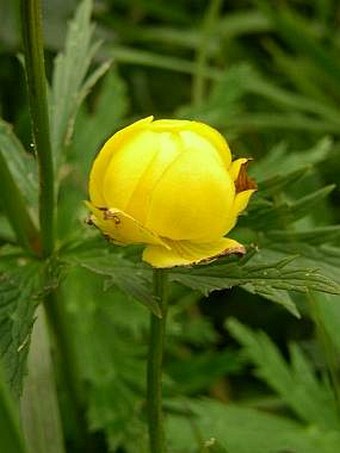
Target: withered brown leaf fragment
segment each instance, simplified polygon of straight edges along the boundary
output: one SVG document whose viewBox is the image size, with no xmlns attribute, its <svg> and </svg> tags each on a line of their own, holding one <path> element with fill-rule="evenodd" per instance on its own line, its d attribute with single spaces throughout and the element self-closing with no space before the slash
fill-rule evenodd
<svg viewBox="0 0 340 453">
<path fill-rule="evenodd" d="M 235 182 L 235 185 L 236 193 L 238 193 L 242 192 L 246 190 L 257 190 L 257 185 L 255 181 L 247 174 L 247 169 L 249 161 L 248 159 L 248 161 L 242 164 L 237 178 Z"/>
</svg>

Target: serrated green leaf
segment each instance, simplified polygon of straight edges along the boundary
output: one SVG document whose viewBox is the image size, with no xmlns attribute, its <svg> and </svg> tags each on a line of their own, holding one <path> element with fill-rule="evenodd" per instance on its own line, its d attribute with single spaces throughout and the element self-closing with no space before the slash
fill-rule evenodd
<svg viewBox="0 0 340 453">
<path fill-rule="evenodd" d="M 109 67 L 109 63 L 105 63 L 90 75 L 86 78 L 93 57 L 97 51 L 99 46 L 99 41 L 92 44 L 92 40 L 94 28 L 90 21 L 92 6 L 92 0 L 83 0 L 76 12 L 74 20 L 70 24 L 66 40 L 64 53 L 60 53 L 55 60 L 51 94 L 50 110 L 51 120 L 51 141 L 54 155 L 58 166 L 60 163 L 62 149 L 67 145 L 72 134 L 75 118 L 80 104 L 91 88 L 106 71 Z"/>
<path fill-rule="evenodd" d="M 110 70 L 103 80 L 100 92 L 97 97 L 96 102 L 91 113 L 87 112 L 85 108 L 81 109 L 75 125 L 75 138 L 70 151 L 70 160 L 78 166 L 80 165 L 84 175 L 88 173 L 90 164 L 93 160 L 95 153 L 106 138 L 113 134 L 122 123 L 128 107 L 127 88 L 124 82 L 119 76 L 117 71 Z M 114 109 L 111 108 L 114 104 Z"/>
<path fill-rule="evenodd" d="M 95 273 L 106 277 L 106 289 L 112 285 L 116 286 L 128 295 L 142 303 L 157 316 L 162 316 L 157 302 L 153 296 L 151 282 L 151 273 L 142 266 L 137 265 L 117 254 L 113 253 L 100 254 L 99 250 L 95 250 L 80 256 L 73 255 L 67 260 L 71 263 L 76 264 Z"/>
<path fill-rule="evenodd" d="M 277 8 L 273 9 L 268 5 L 263 9 L 276 27 L 281 36 L 295 51 L 298 50 L 303 54 L 308 56 L 313 63 L 321 70 L 328 75 L 331 82 L 338 83 L 340 76 L 340 65 L 332 52 L 332 49 L 327 49 L 319 44 L 318 40 L 313 32 L 309 22 L 304 18 L 293 10 L 287 7 L 281 7 L 278 12 Z"/>
<path fill-rule="evenodd" d="M 113 451 L 130 442 L 136 449 L 136 438 L 143 443 L 146 432 L 145 426 L 140 420 L 144 395 L 146 345 L 144 336 L 148 326 L 148 315 L 140 304 L 129 303 L 126 296 L 116 288 L 106 292 L 102 292 L 102 280 L 99 275 L 79 267 L 73 269 L 61 286 L 63 301 L 66 305 L 70 324 L 77 339 L 75 350 L 81 379 L 86 382 L 86 398 L 88 402 L 87 418 L 91 430 L 104 432 L 111 451 Z"/>
<path fill-rule="evenodd" d="M 195 453 L 203 447 L 204 443 L 213 439 L 230 453 L 271 453 L 275 452 L 334 453 L 340 440 L 339 432 L 331 429 L 327 432 L 322 432 L 316 427 L 309 429 L 290 419 L 272 414 L 230 403 L 226 404 L 206 399 L 198 401 L 188 401 L 178 402 L 178 406 L 187 411 L 185 415 L 168 414 L 167 418 L 168 446 L 169 450 L 175 453 Z"/>
<path fill-rule="evenodd" d="M 295 201 L 288 201 L 284 200 L 274 204 L 274 203 L 260 204 L 255 201 L 251 204 L 247 212 L 248 216 L 240 217 L 239 223 L 241 226 L 246 225 L 251 225 L 253 229 L 258 230 L 279 229 L 288 225 L 302 218 L 312 211 L 316 206 L 334 190 L 335 186 L 334 185 L 330 185 L 315 191 Z"/>
<path fill-rule="evenodd" d="M 200 391 L 204 391 L 215 383 L 218 378 L 228 375 L 239 373 L 241 368 L 241 361 L 236 357 L 234 351 L 226 350 L 216 353 L 211 351 L 203 352 L 198 355 L 186 356 L 184 360 L 179 360 L 171 363 L 167 366 L 166 370 L 169 375 L 175 382 L 176 392 L 183 394 L 194 394 Z"/>
<path fill-rule="evenodd" d="M 272 196 L 281 191 L 286 187 L 290 185 L 295 183 L 305 176 L 308 171 L 310 170 L 311 166 L 307 166 L 284 175 L 278 175 L 258 182 L 258 191 L 266 196 L 268 195 Z"/>
<path fill-rule="evenodd" d="M 293 291 L 305 293 L 310 290 L 314 290 L 334 294 L 340 294 L 340 285 L 314 269 L 294 267 L 290 262 L 296 258 L 293 256 L 274 261 L 263 261 L 260 253 L 256 260 L 252 259 L 244 264 L 241 260 L 239 263 L 222 261 L 204 266 L 199 266 L 189 269 L 179 268 L 170 272 L 170 279 L 176 281 L 192 288 L 206 294 L 214 290 L 218 290 L 235 286 L 241 286 L 246 290 L 253 293 L 257 293 L 273 301 L 281 304 L 290 311 L 296 315 L 298 315 L 296 308 L 291 298 L 287 295 L 286 291 Z"/>
<path fill-rule="evenodd" d="M 265 157 L 260 160 L 256 160 L 251 168 L 253 176 L 260 181 L 266 178 L 274 178 L 280 175 L 284 176 L 292 172 L 299 170 L 304 167 L 313 166 L 323 161 L 329 157 L 333 143 L 329 137 L 324 137 L 316 143 L 313 147 L 306 150 L 289 150 L 287 144 L 282 142 L 275 146 L 267 153 Z"/>
<path fill-rule="evenodd" d="M 269 286 L 259 285 L 254 285 L 251 283 L 247 283 L 249 284 L 242 285 L 242 289 L 252 294 L 257 294 L 261 296 L 266 299 L 278 304 L 281 305 L 297 318 L 300 318 L 300 314 L 297 308 L 295 303 L 291 297 L 288 291 L 283 290 L 274 288 Z"/>
<path fill-rule="evenodd" d="M 10 172 L 25 200 L 28 206 L 34 221 L 37 222 L 37 212 L 35 212 L 38 202 L 38 186 L 37 167 L 34 160 L 33 155 L 28 154 L 19 140 L 15 135 L 10 125 L 0 119 L 0 153 L 7 164 Z"/>
<path fill-rule="evenodd" d="M 242 65 L 238 65 L 221 74 L 221 78 L 216 83 L 207 101 L 202 106 L 188 106 L 180 109 L 179 116 L 190 118 L 195 118 L 217 125 L 222 117 L 223 121 L 239 112 L 239 101 L 246 91 L 247 80 L 254 77 L 253 70 L 249 65 L 244 64 Z"/>
<path fill-rule="evenodd" d="M 5 213 L 12 229 L 15 233 L 17 241 L 22 247 L 39 252 L 39 237 L 36 225 L 36 199 L 37 191 L 32 179 L 35 174 L 35 167 L 30 157 L 26 153 L 18 139 L 15 136 L 9 125 L 4 122 L 0 118 L 0 176 L 2 196 L 0 202 L 1 206 Z"/>
<path fill-rule="evenodd" d="M 319 246 L 310 245 L 305 242 L 293 242 L 289 241 L 281 242 L 270 242 L 266 241 L 265 249 L 264 247 L 261 252 L 266 258 L 264 259 L 279 259 L 284 257 L 288 254 L 295 254 L 296 258 L 295 262 L 298 267 L 302 267 L 306 269 L 317 269 L 319 272 L 333 280 L 338 285 L 340 285 L 340 277 L 339 273 L 340 261 L 340 248 L 324 244 Z"/>
<path fill-rule="evenodd" d="M 310 245 L 321 245 L 325 243 L 333 242 L 337 238 L 340 236 L 340 225 L 332 225 L 328 226 L 322 227 L 317 227 L 309 230 L 295 231 L 274 230 L 270 230 L 266 232 L 266 237 L 270 240 L 274 242 L 283 243 L 306 243 Z"/>
<path fill-rule="evenodd" d="M 26 363 L 27 355 L 30 343 L 30 339 L 34 318 L 34 313 L 43 289 L 42 268 L 40 263 L 35 261 L 31 261 L 27 258 L 18 256 L 8 259 L 2 258 L 0 268 L 1 287 L 0 292 L 0 355 L 3 365 L 7 381 L 14 395 L 18 397 L 22 389 L 22 382 L 26 369 Z"/>
<path fill-rule="evenodd" d="M 325 430 L 339 429 L 340 422 L 333 393 L 328 386 L 317 380 L 315 373 L 297 345 L 291 345 L 290 351 L 291 355 L 291 367 L 287 364 L 276 346 L 263 331 L 255 332 L 233 319 L 228 321 L 228 329 L 237 340 L 243 345 L 245 353 L 256 366 L 256 374 L 275 390 L 289 406 L 303 421 L 314 424 Z"/>
</svg>

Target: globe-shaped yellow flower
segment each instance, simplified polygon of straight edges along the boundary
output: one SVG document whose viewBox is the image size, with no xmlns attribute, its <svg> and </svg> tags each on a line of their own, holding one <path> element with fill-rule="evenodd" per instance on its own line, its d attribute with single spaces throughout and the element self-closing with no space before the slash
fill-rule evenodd
<svg viewBox="0 0 340 453">
<path fill-rule="evenodd" d="M 168 119 L 153 121 L 153 116 L 136 122 L 113 135 L 105 144 L 95 159 L 90 175 L 89 187 L 91 220 L 109 239 L 118 244 L 142 243 L 146 245 L 142 259 L 155 267 L 169 267 L 194 264 L 211 260 L 230 253 L 244 253 L 244 247 L 235 240 L 223 237 L 234 227 L 238 216 L 246 207 L 251 196 L 257 188 L 254 182 L 247 177 L 245 169 L 248 158 L 241 158 L 233 162 L 227 142 L 216 130 L 202 123 L 193 121 Z"/>
</svg>

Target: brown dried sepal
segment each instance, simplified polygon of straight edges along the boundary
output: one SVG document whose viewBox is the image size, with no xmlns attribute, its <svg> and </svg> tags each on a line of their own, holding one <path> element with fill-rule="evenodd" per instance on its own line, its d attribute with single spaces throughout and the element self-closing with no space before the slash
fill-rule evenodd
<svg viewBox="0 0 340 453">
<path fill-rule="evenodd" d="M 255 181 L 250 177 L 248 176 L 247 171 L 249 160 L 248 161 L 242 164 L 237 178 L 235 182 L 236 193 L 239 193 L 248 190 L 257 190 L 257 185 Z"/>
</svg>

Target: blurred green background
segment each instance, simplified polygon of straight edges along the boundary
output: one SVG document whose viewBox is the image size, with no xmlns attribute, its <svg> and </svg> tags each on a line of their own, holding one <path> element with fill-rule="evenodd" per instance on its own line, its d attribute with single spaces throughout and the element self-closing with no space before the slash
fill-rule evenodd
<svg viewBox="0 0 340 453">
<path fill-rule="evenodd" d="M 95 39 L 102 43 L 93 53 L 90 72 L 109 60 L 110 66 L 90 91 L 75 120 L 73 139 L 65 144 L 67 154 L 58 174 L 61 184 L 58 202 L 58 243 L 66 247 L 84 235 L 100 241 L 95 234 L 85 232 L 83 220 L 87 213 L 82 201 L 87 198 L 87 177 L 92 160 L 106 139 L 119 128 L 138 118 L 153 114 L 157 118 L 190 118 L 207 122 L 224 133 L 234 155 L 254 157 L 250 171 L 261 185 L 252 211 L 242 218 L 236 234 L 244 242 L 268 249 L 268 257 L 300 255 L 300 263 L 320 269 L 339 283 L 339 227 L 327 228 L 340 222 L 340 190 L 337 185 L 308 204 L 308 195 L 340 180 L 340 4 L 337 0 L 235 1 L 172 0 L 103 0 L 94 2 L 92 17 Z M 289 294 L 303 315 L 301 319 L 295 318 L 279 304 L 271 304 L 256 291 L 235 288 L 212 292 L 206 297 L 175 283 L 172 287 L 166 365 L 166 407 L 168 415 L 169 451 L 180 453 L 204 451 L 246 453 L 320 452 L 336 453 L 340 444 L 337 385 L 339 366 L 340 297 Z M 90 432 L 87 448 L 95 452 L 146 452 L 144 425 L 144 373 L 148 319 L 146 310 L 116 288 L 103 292 L 103 278 L 83 268 L 74 268 L 62 282 L 59 295 L 65 307 L 84 412 Z M 28 151 L 32 142 L 24 74 L 22 68 L 18 3 L 0 0 L 0 117 L 9 123 Z M 68 0 L 46 0 L 43 4 L 47 77 L 52 86 L 54 58 L 64 47 L 68 24 L 80 2 Z M 68 417 L 68 403 L 62 379 L 57 380 L 67 451 L 85 451 L 74 419 Z M 275 207 L 301 200 L 306 212 L 298 218 L 282 209 L 256 217 L 269 198 Z M 1 215 L 1 242 L 12 241 L 12 232 Z M 73 61 L 66 76 L 71 80 L 77 72 L 79 62 Z M 135 248 L 124 254 L 134 262 Z M 276 177 L 290 173 L 290 181 Z M 122 287 L 113 275 L 111 283 Z M 242 326 L 229 318 L 236 318 L 248 328 Z M 206 443 L 213 436 L 217 442 Z M 260 333 L 248 329 L 263 329 Z"/>
</svg>

